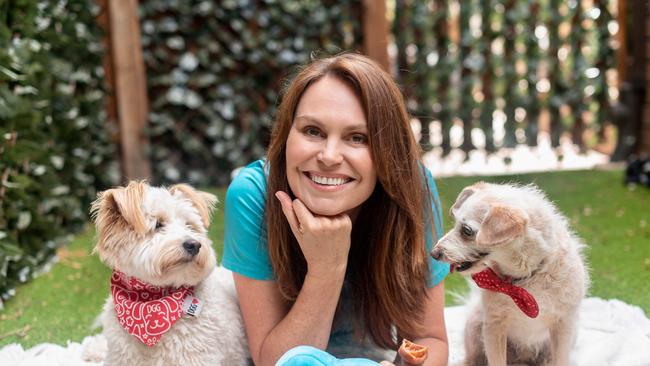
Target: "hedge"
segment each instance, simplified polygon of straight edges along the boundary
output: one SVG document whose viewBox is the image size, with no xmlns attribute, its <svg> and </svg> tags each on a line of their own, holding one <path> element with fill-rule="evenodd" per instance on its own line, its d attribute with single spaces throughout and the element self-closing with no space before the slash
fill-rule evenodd
<svg viewBox="0 0 650 366">
<path fill-rule="evenodd" d="M 103 52 L 102 35 L 95 21 L 99 9 L 92 0 L 45 1 L 19 0 L 0 3 L 0 307 L 15 291 L 16 285 L 27 281 L 50 262 L 56 249 L 68 241 L 70 234 L 83 227 L 87 220 L 89 203 L 94 197 L 97 190 L 117 182 L 118 176 L 114 145 L 109 141 L 105 111 L 102 60 Z"/>
<path fill-rule="evenodd" d="M 404 86 L 410 112 L 422 122 L 422 145 L 427 151 L 439 147 L 443 156 L 457 147 L 466 152 L 480 148 L 492 153 L 501 148 L 513 148 L 519 144 L 537 145 L 540 124 L 549 124 L 551 145 L 558 148 L 561 137 L 566 136 L 583 151 L 604 142 L 607 128 L 613 125 L 612 106 L 617 100 L 618 90 L 611 82 L 615 73 L 615 50 L 619 46 L 618 25 L 611 12 L 616 10 L 616 1 L 604 0 L 591 2 L 550 0 L 514 1 L 484 0 L 480 1 L 416 0 L 396 0 L 392 30 L 395 37 L 396 63 L 400 84 Z M 451 132 L 452 126 L 462 126 L 463 141 L 452 147 Z M 439 141 L 430 141 L 430 135 L 438 135 L 429 131 L 430 123 L 441 132 Z M 485 140 L 472 138 L 472 129 L 484 131 Z M 503 125 L 502 133 L 495 133 L 494 126 Z"/>
<path fill-rule="evenodd" d="M 273 115 L 283 83 L 297 65 L 309 61 L 312 53 L 331 54 L 351 50 L 359 50 L 362 42 L 361 25 L 361 2 L 350 0 L 264 0 L 183 1 L 171 0 L 141 0 L 141 27 L 151 109 L 149 121 L 150 155 L 155 181 L 159 183 L 183 181 L 201 185 L 211 184 L 224 185 L 228 183 L 232 169 L 264 156 Z"/>
<path fill-rule="evenodd" d="M 466 139 L 460 147 L 467 151 L 474 148 L 469 137 L 472 127 L 485 130 L 487 151 L 520 143 L 536 144 L 540 106 L 553 116 L 553 145 L 558 144 L 560 132 L 571 132 L 581 148 L 599 141 L 608 119 L 610 101 L 605 76 L 613 63 L 611 1 L 598 1 L 585 10 L 581 2 L 557 5 L 557 1 L 462 3 L 456 4 L 445 0 L 423 1 L 396 0 L 392 10 L 397 78 L 403 86 L 412 114 L 424 121 L 421 144 L 427 151 L 440 144 L 444 154 L 452 148 L 449 134 L 452 124 L 462 123 Z M 153 170 L 153 184 L 165 184 L 181 181 L 199 185 L 226 185 L 232 170 L 264 155 L 275 108 L 287 78 L 314 55 L 360 50 L 362 41 L 362 1 L 346 0 L 140 0 L 141 31 L 151 111 L 148 119 L 149 156 Z M 97 190 L 119 182 L 114 146 L 103 103 L 102 35 L 95 19 L 100 10 L 94 0 L 0 0 L 0 303 L 11 295 L 15 285 L 32 277 L 75 230 L 87 222 L 87 206 Z M 505 135 L 499 141 L 491 135 L 496 111 L 505 123 Z M 541 93 L 538 64 L 547 63 L 549 90 Z M 443 141 L 429 141 L 429 121 L 438 122 Z M 564 61 L 557 62 L 558 49 L 586 50 L 590 52 L 570 52 Z M 559 25 L 571 25 L 572 33 L 559 39 Z M 592 141 L 583 141 L 584 129 L 591 129 Z M 477 16 L 487 19 L 477 34 Z M 524 71 L 513 67 L 517 62 L 529 65 Z M 459 33 L 449 32 L 453 23 L 458 21 Z M 561 108 L 581 112 L 560 115 Z M 493 45 L 502 45 L 503 50 L 492 53 Z M 582 121 L 583 111 L 593 122 Z"/>
</svg>

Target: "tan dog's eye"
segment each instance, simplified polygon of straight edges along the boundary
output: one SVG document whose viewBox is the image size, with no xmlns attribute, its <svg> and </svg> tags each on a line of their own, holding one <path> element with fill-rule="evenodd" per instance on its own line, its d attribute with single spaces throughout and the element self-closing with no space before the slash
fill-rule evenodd
<svg viewBox="0 0 650 366">
<path fill-rule="evenodd" d="M 156 221 L 155 230 L 158 230 L 164 226 L 164 225 L 161 220 L 158 220 Z"/>
<path fill-rule="evenodd" d="M 464 223 L 461 227 L 461 232 L 465 237 L 469 238 L 473 237 L 475 233 L 473 229 L 469 226 L 465 224 Z"/>
</svg>

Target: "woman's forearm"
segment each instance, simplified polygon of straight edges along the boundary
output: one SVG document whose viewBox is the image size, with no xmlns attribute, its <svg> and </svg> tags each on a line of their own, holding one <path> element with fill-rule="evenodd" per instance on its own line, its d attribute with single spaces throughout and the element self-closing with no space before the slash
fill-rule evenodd
<svg viewBox="0 0 650 366">
<path fill-rule="evenodd" d="M 443 366 L 447 365 L 448 361 L 448 344 L 446 340 L 442 340 L 437 338 L 422 338 L 415 341 L 418 344 L 428 347 L 428 356 L 422 366 Z"/>
<path fill-rule="evenodd" d="M 444 280 L 433 287 L 428 289 L 428 293 L 427 300 L 424 306 L 425 310 L 425 317 L 423 324 L 426 331 L 421 337 L 414 339 L 413 342 L 428 347 L 428 356 L 422 366 L 440 366 L 447 365 L 448 361 L 448 339 L 445 325 L 444 314 Z"/>
<path fill-rule="evenodd" d="M 288 350 L 299 345 L 309 345 L 324 350 L 327 346 L 331 331 L 332 324 L 342 287 L 345 272 L 345 268 L 340 269 L 333 269 L 326 273 L 307 273 L 303 285 L 297 298 L 291 309 L 287 314 L 272 330 L 263 341 L 257 359 L 256 365 L 273 365 Z"/>
</svg>

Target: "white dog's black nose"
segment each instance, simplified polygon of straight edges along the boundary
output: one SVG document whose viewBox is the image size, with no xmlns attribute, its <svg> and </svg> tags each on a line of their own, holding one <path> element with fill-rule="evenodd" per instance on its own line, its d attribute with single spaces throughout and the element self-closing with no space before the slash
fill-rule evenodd
<svg viewBox="0 0 650 366">
<path fill-rule="evenodd" d="M 194 256 L 198 253 L 201 247 L 201 245 L 198 241 L 194 240 L 188 240 L 183 243 L 183 247 L 186 252 L 191 255 Z"/>
<path fill-rule="evenodd" d="M 434 248 L 430 253 L 431 257 L 436 260 L 440 260 L 442 257 L 442 251 L 437 248 Z"/>
</svg>

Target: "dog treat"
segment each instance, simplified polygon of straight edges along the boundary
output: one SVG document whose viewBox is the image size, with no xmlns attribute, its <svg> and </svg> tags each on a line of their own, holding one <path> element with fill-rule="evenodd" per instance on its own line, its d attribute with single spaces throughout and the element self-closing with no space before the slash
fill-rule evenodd
<svg viewBox="0 0 650 366">
<path fill-rule="evenodd" d="M 414 343 L 404 338 L 398 352 L 402 360 L 405 365 L 419 365 L 423 363 L 427 358 L 428 354 L 428 348 L 424 346 Z"/>
</svg>

